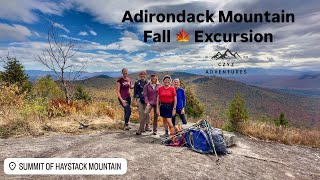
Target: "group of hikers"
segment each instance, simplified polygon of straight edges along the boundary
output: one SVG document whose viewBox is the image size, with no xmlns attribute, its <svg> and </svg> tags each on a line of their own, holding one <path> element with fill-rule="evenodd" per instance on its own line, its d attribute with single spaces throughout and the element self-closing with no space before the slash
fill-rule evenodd
<svg viewBox="0 0 320 180">
<path fill-rule="evenodd" d="M 156 73 L 152 73 L 149 80 L 147 79 L 147 75 L 146 71 L 141 71 L 139 74 L 140 78 L 133 84 L 131 80 L 128 76 L 128 69 L 123 67 L 122 72 L 122 77 L 117 80 L 116 87 L 116 91 L 118 99 L 120 104 L 124 110 L 124 129 L 127 130 L 132 129 L 129 125 L 129 121 L 131 114 L 131 100 L 130 89 L 134 89 L 133 102 L 135 106 L 138 106 L 139 114 L 140 126 L 135 135 L 141 135 L 141 133 L 148 131 L 150 132 L 153 131 L 153 135 L 157 135 L 158 122 L 158 118 L 159 114 L 163 119 L 163 123 L 165 128 L 165 133 L 160 137 L 166 137 L 175 133 L 176 115 L 178 114 L 183 124 L 188 124 L 185 117 L 186 97 L 184 89 L 180 87 L 180 83 L 179 79 L 173 79 L 168 75 L 164 76 L 162 80 L 162 85 L 159 81 Z M 150 125 L 150 112 L 153 110 L 154 115 L 153 120 L 153 128 L 151 131 Z"/>
</svg>

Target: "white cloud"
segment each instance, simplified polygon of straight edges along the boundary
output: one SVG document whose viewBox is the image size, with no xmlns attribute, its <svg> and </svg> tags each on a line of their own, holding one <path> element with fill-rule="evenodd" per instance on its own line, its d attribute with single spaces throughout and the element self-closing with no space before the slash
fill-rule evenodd
<svg viewBox="0 0 320 180">
<path fill-rule="evenodd" d="M 123 32 L 122 31 L 122 35 L 125 37 L 130 37 L 135 40 L 138 40 L 138 36 L 134 33 L 126 30 Z"/>
<path fill-rule="evenodd" d="M 21 41 L 27 39 L 27 37 L 28 37 L 32 35 L 32 32 L 26 27 L 21 25 L 15 24 L 12 25 L 0 23 L 0 41 L 3 40 L 16 40 Z"/>
<path fill-rule="evenodd" d="M 133 52 L 141 50 L 145 50 L 149 45 L 139 40 L 138 41 L 137 35 L 131 32 L 127 31 L 125 31 L 125 32 L 121 34 L 124 36 L 119 39 L 120 41 L 109 44 L 106 47 L 106 49 L 111 50 L 123 50 L 129 52 Z"/>
<path fill-rule="evenodd" d="M 212 50 L 215 45 L 211 44 L 183 45 L 180 50 L 187 48 L 193 47 L 192 49 L 193 53 L 178 54 L 174 53 L 160 53 L 161 56 L 154 57 L 147 60 L 145 59 L 148 54 L 144 52 L 136 54 L 132 53 L 124 53 L 124 54 L 105 51 L 112 49 L 126 50 L 132 52 L 137 48 L 144 49 L 150 48 L 146 46 L 141 47 L 137 46 L 133 47 L 127 46 L 123 46 L 120 42 L 133 41 L 132 38 L 124 37 L 117 44 L 113 44 L 114 48 L 112 48 L 94 42 L 79 44 L 81 46 L 80 50 L 69 63 L 79 64 L 82 62 L 87 62 L 88 68 L 87 70 L 92 72 L 97 71 L 116 71 L 121 69 L 121 67 L 128 67 L 132 71 L 138 71 L 147 69 L 150 70 L 157 70 L 161 71 L 189 69 L 212 68 L 216 65 L 214 61 L 209 58 L 204 58 L 213 54 Z M 46 42 L 22 42 L 20 43 L 10 43 L 8 47 L 0 47 L 0 56 L 5 56 L 9 51 L 11 55 L 16 56 L 26 67 L 28 69 L 38 69 L 47 70 L 34 59 L 34 55 L 41 55 L 43 49 L 49 46 Z M 293 68 L 297 69 L 314 67 L 312 68 L 314 69 L 320 68 L 320 63 L 317 58 L 293 58 L 289 64 L 279 56 L 273 57 L 278 61 L 272 62 L 268 62 L 266 58 L 269 54 L 261 52 L 256 57 L 259 61 L 259 63 L 239 62 L 237 64 L 237 68 L 275 68 L 273 67 Z M 246 52 L 239 52 L 241 56 Z M 240 60 L 242 61 L 251 61 L 250 59 L 246 60 Z M 265 59 L 265 61 L 259 60 L 260 59 Z M 91 52 L 87 52 L 88 49 Z"/>
<path fill-rule="evenodd" d="M 56 22 L 55 23 L 54 21 L 53 26 L 63 30 L 68 33 L 70 33 L 70 29 L 69 31 L 63 24 L 60 24 Z"/>
<path fill-rule="evenodd" d="M 61 2 L 57 3 L 50 1 L 46 1 L 30 0 L 26 1 L 20 0 L 10 0 L 6 1 L 1 1 L 0 12 L 0 18 L 6 19 L 9 20 L 21 22 L 32 23 L 37 22 L 39 19 L 35 11 L 39 11 L 42 13 L 52 15 L 62 15 L 63 11 L 71 7 L 71 3 L 69 2 Z"/>
<path fill-rule="evenodd" d="M 79 34 L 81 36 L 87 36 L 89 34 L 85 31 L 80 31 Z"/>
<path fill-rule="evenodd" d="M 89 30 L 90 34 L 94 36 L 97 36 L 97 33 L 95 31 L 91 30 Z"/>
<path fill-rule="evenodd" d="M 62 34 L 64 35 L 59 35 L 64 38 L 69 39 L 76 41 L 82 41 L 82 39 L 73 37 L 66 35 Z"/>
<path fill-rule="evenodd" d="M 36 37 L 41 37 L 41 35 L 37 32 L 33 32 Z"/>
<path fill-rule="evenodd" d="M 153 7 L 161 7 L 179 5 L 189 3 L 194 1 L 192 0 L 178 0 L 174 1 L 170 0 L 155 0 L 157 1 L 144 0 L 134 1 L 134 3 L 126 1 L 116 1 L 94 0 L 88 1 L 86 0 L 77 0 L 73 2 L 77 5 L 77 9 L 80 11 L 92 14 L 95 18 L 95 20 L 101 23 L 111 24 L 115 24 L 119 25 L 124 24 L 121 22 L 123 17 L 126 10 L 128 10 L 133 13 L 134 12 L 138 12 L 138 10 L 143 9 L 150 9 Z"/>
</svg>

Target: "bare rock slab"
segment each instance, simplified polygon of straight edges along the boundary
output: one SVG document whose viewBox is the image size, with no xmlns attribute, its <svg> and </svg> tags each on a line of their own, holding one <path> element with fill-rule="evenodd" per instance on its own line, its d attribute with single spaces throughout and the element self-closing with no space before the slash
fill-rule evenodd
<svg viewBox="0 0 320 180">
<path fill-rule="evenodd" d="M 230 147 L 236 145 L 236 139 L 237 139 L 235 134 L 233 133 L 228 132 L 224 131 L 223 132 L 223 136 L 227 147 Z"/>
</svg>

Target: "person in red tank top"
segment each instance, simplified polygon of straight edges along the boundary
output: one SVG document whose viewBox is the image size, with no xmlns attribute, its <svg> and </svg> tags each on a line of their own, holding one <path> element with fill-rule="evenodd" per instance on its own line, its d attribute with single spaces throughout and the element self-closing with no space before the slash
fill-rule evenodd
<svg viewBox="0 0 320 180">
<path fill-rule="evenodd" d="M 174 127 L 172 123 L 172 118 L 176 113 L 176 102 L 177 104 L 176 90 L 170 85 L 172 80 L 171 81 L 171 77 L 167 75 L 163 79 L 163 86 L 159 88 L 158 92 L 157 103 L 157 114 L 161 116 L 163 119 L 163 121 L 165 129 L 165 134 L 160 137 L 168 137 L 169 135 L 168 130 L 170 127 L 170 134 L 173 135 L 174 133 Z"/>
<path fill-rule="evenodd" d="M 125 123 L 124 124 L 124 128 L 125 130 L 129 130 L 130 129 L 129 125 L 128 125 L 131 114 L 131 109 L 130 105 L 131 101 L 130 93 L 130 89 L 133 89 L 133 85 L 130 78 L 128 76 L 128 70 L 127 68 L 123 68 L 122 71 L 122 77 L 118 79 L 117 83 L 116 84 L 116 94 L 117 94 L 120 105 L 124 108 L 124 119 Z"/>
</svg>

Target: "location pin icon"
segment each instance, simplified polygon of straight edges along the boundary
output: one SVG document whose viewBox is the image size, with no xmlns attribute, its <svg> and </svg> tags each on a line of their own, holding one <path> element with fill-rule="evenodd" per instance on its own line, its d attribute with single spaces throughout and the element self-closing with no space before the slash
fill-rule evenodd
<svg viewBox="0 0 320 180">
<path fill-rule="evenodd" d="M 17 165 L 13 162 L 10 162 L 9 164 L 9 168 L 12 170 L 14 170 L 16 166 Z"/>
</svg>

